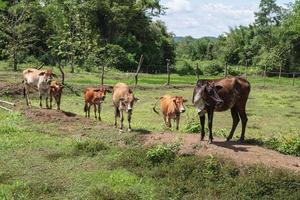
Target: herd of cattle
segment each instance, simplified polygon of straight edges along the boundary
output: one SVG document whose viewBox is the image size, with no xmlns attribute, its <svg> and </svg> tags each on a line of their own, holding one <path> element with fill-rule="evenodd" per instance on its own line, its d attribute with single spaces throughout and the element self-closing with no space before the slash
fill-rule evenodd
<svg viewBox="0 0 300 200">
<path fill-rule="evenodd" d="M 242 121 L 242 133 L 239 141 L 242 142 L 244 141 L 246 125 L 248 120 L 245 109 L 250 90 L 250 83 L 246 80 L 240 77 L 227 77 L 222 79 L 208 80 L 199 80 L 196 85 L 193 93 L 192 102 L 198 113 L 200 119 L 201 129 L 201 140 L 203 140 L 205 135 L 204 127 L 205 125 L 205 112 L 208 116 L 209 138 L 208 142 L 213 143 L 212 129 L 213 115 L 214 111 L 220 112 L 230 109 L 233 121 L 232 128 L 228 137 L 227 142 L 231 139 L 240 120 Z M 30 88 L 39 92 L 40 106 L 42 109 L 42 99 L 44 96 L 46 103 L 46 108 L 52 109 L 52 100 L 55 99 L 58 111 L 60 108 L 60 104 L 63 85 L 52 79 L 57 76 L 50 70 L 41 70 L 30 68 L 23 71 L 24 95 L 27 105 L 30 105 L 29 94 Z M 117 128 L 117 118 L 120 117 L 120 131 L 123 131 L 124 111 L 128 116 L 128 130 L 131 131 L 131 118 L 134 102 L 138 101 L 133 92 L 125 83 L 118 83 L 113 88 L 113 94 L 112 98 L 115 111 L 115 125 Z M 155 109 L 156 105 L 160 100 L 160 106 L 164 121 L 167 127 L 171 127 L 171 120 L 176 121 L 176 128 L 178 131 L 180 117 L 181 113 L 185 112 L 184 102 L 188 101 L 181 96 L 176 96 L 164 95 L 154 105 L 153 110 L 158 114 L 160 113 Z M 90 107 L 94 107 L 95 118 L 101 120 L 100 114 L 101 110 L 101 103 L 105 100 L 106 94 L 109 90 L 102 85 L 98 88 L 86 88 L 84 91 L 84 99 L 85 103 L 84 108 L 85 116 L 90 118 Z M 47 100 L 50 99 L 50 107 Z"/>
</svg>

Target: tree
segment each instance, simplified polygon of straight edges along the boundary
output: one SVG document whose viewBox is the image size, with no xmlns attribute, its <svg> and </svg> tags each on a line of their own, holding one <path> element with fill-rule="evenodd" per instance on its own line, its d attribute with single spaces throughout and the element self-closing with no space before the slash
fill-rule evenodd
<svg viewBox="0 0 300 200">
<path fill-rule="evenodd" d="M 31 24 L 29 22 L 30 14 L 29 5 L 26 1 L 22 1 L 18 2 L 14 1 L 11 6 L 6 9 L 1 8 L 0 21 L 0 31 L 3 38 L 5 38 L 5 48 L 7 56 L 12 60 L 13 66 L 13 70 L 16 71 L 18 70 L 18 63 L 19 63 L 23 53 L 29 50 L 30 46 L 34 40 L 36 40 L 35 36 L 32 33 L 33 29 Z"/>
</svg>

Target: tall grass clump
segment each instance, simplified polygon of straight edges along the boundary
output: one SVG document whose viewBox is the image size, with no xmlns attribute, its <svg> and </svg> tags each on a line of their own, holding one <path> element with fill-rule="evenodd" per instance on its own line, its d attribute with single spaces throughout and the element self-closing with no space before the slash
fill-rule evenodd
<svg viewBox="0 0 300 200">
<path fill-rule="evenodd" d="M 106 144 L 101 141 L 99 141 L 95 139 L 87 139 L 85 140 L 80 140 L 76 141 L 73 150 L 73 155 L 77 155 L 86 154 L 92 157 L 96 155 L 97 153 L 101 151 L 106 150 L 109 148 Z"/>
</svg>

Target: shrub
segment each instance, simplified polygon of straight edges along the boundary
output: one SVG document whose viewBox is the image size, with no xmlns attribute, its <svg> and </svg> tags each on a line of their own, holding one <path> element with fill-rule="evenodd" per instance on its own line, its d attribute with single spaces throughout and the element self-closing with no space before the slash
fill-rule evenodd
<svg viewBox="0 0 300 200">
<path fill-rule="evenodd" d="M 184 128 L 184 132 L 189 133 L 199 133 L 201 129 L 201 128 L 199 120 L 197 120 L 194 118 L 190 119 L 189 119 Z"/>
<path fill-rule="evenodd" d="M 168 144 L 164 145 L 158 145 L 147 152 L 147 159 L 153 163 L 151 164 L 156 164 L 164 162 L 166 162 L 168 163 L 173 161 L 174 160 L 179 149 L 179 144 Z"/>
<path fill-rule="evenodd" d="M 204 71 L 205 74 L 212 75 L 218 75 L 224 73 L 224 67 L 223 67 L 221 62 L 216 60 L 210 60 L 212 61 L 207 61 L 202 63 L 201 66 L 201 67 Z"/>
<path fill-rule="evenodd" d="M 102 142 L 97 140 L 87 139 L 89 140 L 77 141 L 76 142 L 73 150 L 73 154 L 75 155 L 79 155 L 83 153 L 85 153 L 89 155 L 90 156 L 94 156 L 99 152 L 103 150 L 107 150 L 108 148 L 108 146 Z"/>
<path fill-rule="evenodd" d="M 195 62 L 194 64 L 191 60 L 187 59 L 183 59 L 176 62 L 176 73 L 178 73 L 180 75 L 191 75 L 195 74 Z M 199 73 L 201 75 L 204 73 L 200 70 Z"/>
</svg>

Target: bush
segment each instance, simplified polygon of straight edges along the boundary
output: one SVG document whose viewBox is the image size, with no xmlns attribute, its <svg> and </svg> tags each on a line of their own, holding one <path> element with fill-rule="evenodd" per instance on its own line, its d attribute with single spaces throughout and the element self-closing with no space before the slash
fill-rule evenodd
<svg viewBox="0 0 300 200">
<path fill-rule="evenodd" d="M 180 75 L 194 75 L 195 73 L 195 65 L 197 65 L 190 60 L 188 59 L 181 59 L 183 60 L 178 60 L 176 63 L 176 73 L 178 73 Z M 200 70 L 199 74 L 201 75 L 204 73 Z"/>
<path fill-rule="evenodd" d="M 300 135 L 298 134 L 293 135 L 289 134 L 291 135 L 283 135 L 276 137 L 271 138 L 270 140 L 266 141 L 266 146 L 272 149 L 274 149 L 284 154 L 292 155 L 296 156 L 300 156 Z"/>
<path fill-rule="evenodd" d="M 127 189 L 116 191 L 112 188 L 108 186 L 104 186 L 100 185 L 92 188 L 90 190 L 91 199 L 100 200 L 137 200 L 141 199 L 136 192 Z"/>
<path fill-rule="evenodd" d="M 152 164 L 156 164 L 164 162 L 170 163 L 171 162 L 174 160 L 179 149 L 179 144 L 169 144 L 165 145 L 158 145 L 147 152 L 147 158 Z"/>
<path fill-rule="evenodd" d="M 205 74 L 210 75 L 219 75 L 223 73 L 224 73 L 224 67 L 223 67 L 221 62 L 217 60 L 210 60 L 212 61 L 208 61 L 202 62 L 201 67 L 203 70 Z"/>
<path fill-rule="evenodd" d="M 198 119 L 195 117 L 191 118 L 189 118 L 187 123 L 186 124 L 184 128 L 184 132 L 189 133 L 199 133 L 201 131 L 201 127 L 200 124 L 199 119 Z"/>
</svg>

